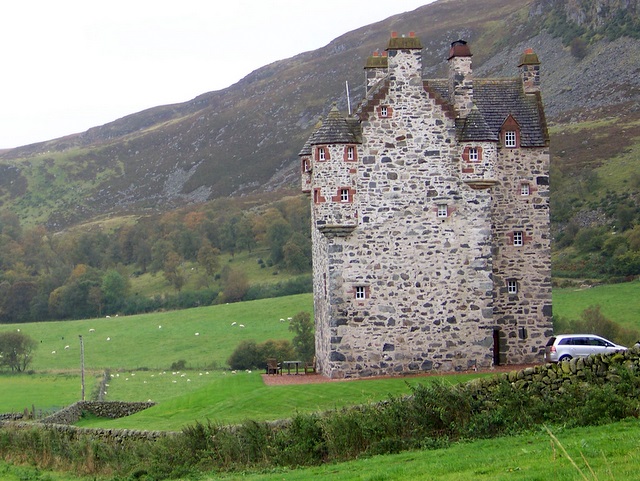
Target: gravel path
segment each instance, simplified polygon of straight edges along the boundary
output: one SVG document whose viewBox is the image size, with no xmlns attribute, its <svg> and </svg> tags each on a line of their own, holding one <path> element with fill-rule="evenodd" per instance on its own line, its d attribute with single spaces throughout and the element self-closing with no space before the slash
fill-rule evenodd
<svg viewBox="0 0 640 481">
<path fill-rule="evenodd" d="M 315 383 L 340 382 L 344 382 L 382 378 L 388 378 L 393 376 L 368 377 L 364 378 L 336 379 L 331 379 L 319 374 L 285 374 L 279 375 L 272 375 L 262 374 L 263 382 L 268 386 L 277 385 L 308 384 Z M 535 366 L 535 364 L 528 364 L 524 365 L 515 365 L 499 366 L 477 372 L 488 373 L 496 373 L 516 371 L 529 367 Z M 410 379 L 433 376 L 469 374 L 475 371 L 457 371 L 455 372 L 438 372 L 426 373 L 404 376 L 404 379 Z"/>
</svg>

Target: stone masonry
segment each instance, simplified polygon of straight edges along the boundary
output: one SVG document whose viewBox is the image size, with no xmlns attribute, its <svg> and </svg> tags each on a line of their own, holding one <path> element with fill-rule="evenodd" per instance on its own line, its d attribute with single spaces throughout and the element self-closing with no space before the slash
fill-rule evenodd
<svg viewBox="0 0 640 481">
<path fill-rule="evenodd" d="M 383 55 L 370 56 L 365 67 L 367 92 L 353 116 L 344 116 L 334 106 L 301 150 L 302 188 L 311 200 L 317 369 L 327 377 L 337 378 L 483 368 L 493 365 L 541 361 L 546 339 L 552 333 L 549 220 L 549 165 L 548 136 L 539 88 L 540 61 L 531 49 L 520 58 L 521 77 L 502 79 L 473 79 L 469 44 L 460 40 L 452 43 L 449 59 L 449 79 L 422 79 L 422 47 L 418 37 L 393 34 Z"/>
</svg>

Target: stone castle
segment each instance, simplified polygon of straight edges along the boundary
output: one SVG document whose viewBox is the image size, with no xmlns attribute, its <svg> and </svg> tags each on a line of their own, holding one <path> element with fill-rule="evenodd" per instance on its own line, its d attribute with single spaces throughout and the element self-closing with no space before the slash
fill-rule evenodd
<svg viewBox="0 0 640 481">
<path fill-rule="evenodd" d="M 531 49 L 521 54 L 519 78 L 477 79 L 473 77 L 470 46 L 460 39 L 450 45 L 448 79 L 422 79 L 422 44 L 414 33 L 402 37 L 393 32 L 385 52 L 368 58 L 365 68 L 366 96 L 352 115 L 342 115 L 335 105 L 301 150 L 302 188 L 311 198 L 316 356 L 317 370 L 332 379 L 437 371 L 457 371 L 542 360 L 546 339 L 552 334 L 549 205 L 549 140 L 540 91 L 540 61 Z"/>
</svg>

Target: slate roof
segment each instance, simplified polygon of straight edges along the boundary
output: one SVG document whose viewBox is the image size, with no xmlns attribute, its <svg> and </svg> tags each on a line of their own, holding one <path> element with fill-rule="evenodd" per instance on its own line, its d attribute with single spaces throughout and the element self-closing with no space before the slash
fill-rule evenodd
<svg viewBox="0 0 640 481">
<path fill-rule="evenodd" d="M 460 140 L 491 140 L 483 137 L 489 132 L 497 136 L 505 120 L 511 114 L 520 126 L 520 146 L 525 147 L 542 147 L 548 145 L 548 136 L 540 93 L 524 94 L 521 78 L 507 78 L 505 79 L 474 79 L 473 86 L 473 100 L 478 113 L 473 114 L 473 123 L 467 122 L 456 122 Z M 445 99 L 449 98 L 447 79 L 428 80 L 429 86 Z M 480 124 L 478 114 L 484 121 L 486 126 Z"/>
<path fill-rule="evenodd" d="M 457 129 L 459 133 L 459 139 L 466 142 L 475 141 L 499 141 L 499 135 L 490 128 L 484 117 L 475 104 L 474 104 L 467 118 L 456 122 Z"/>
<path fill-rule="evenodd" d="M 310 145 L 329 144 L 344 144 L 361 143 L 361 130 L 359 120 L 352 117 L 345 118 L 339 111 L 334 104 L 329 113 L 323 122 L 321 127 L 314 132 L 308 141 Z"/>
</svg>

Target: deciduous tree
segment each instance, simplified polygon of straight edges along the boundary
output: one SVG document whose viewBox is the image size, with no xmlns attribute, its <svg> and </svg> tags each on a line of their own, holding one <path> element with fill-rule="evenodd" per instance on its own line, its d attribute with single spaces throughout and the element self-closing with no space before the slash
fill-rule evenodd
<svg viewBox="0 0 640 481">
<path fill-rule="evenodd" d="M 9 368 L 13 371 L 25 371 L 32 360 L 32 354 L 38 344 L 29 336 L 24 333 L 16 331 L 0 332 L 0 366 L 5 366 Z"/>
</svg>

